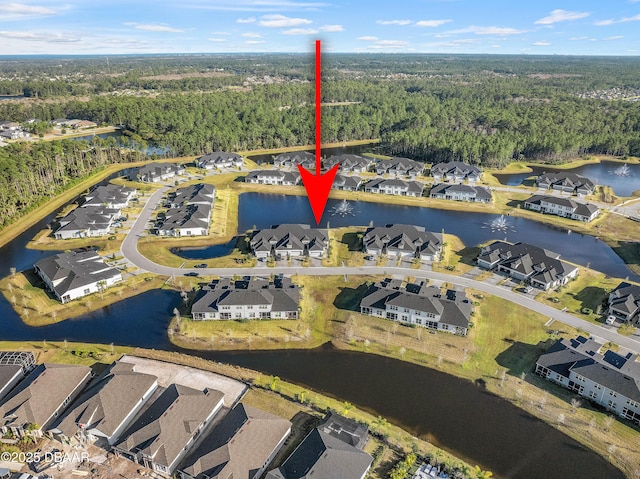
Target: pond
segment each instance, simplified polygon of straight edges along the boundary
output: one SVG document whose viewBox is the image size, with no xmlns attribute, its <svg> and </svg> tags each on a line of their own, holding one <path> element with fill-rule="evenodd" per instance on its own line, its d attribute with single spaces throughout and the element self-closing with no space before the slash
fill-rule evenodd
<svg viewBox="0 0 640 479">
<path fill-rule="evenodd" d="M 91 142 L 96 136 L 102 139 L 115 138 L 119 146 L 126 147 L 131 147 L 139 150 L 139 144 L 125 136 L 121 131 L 107 132 L 109 133 L 91 134 L 67 138 L 68 140 L 77 141 L 86 141 Z M 163 147 L 153 143 L 148 143 L 147 147 L 143 151 L 143 153 L 150 155 L 154 154 L 159 155 L 169 154 L 171 150 L 167 147 Z"/>
<path fill-rule="evenodd" d="M 584 265 L 612 276 L 624 278 L 640 279 L 606 243 L 592 236 L 570 232 L 565 229 L 519 217 L 504 217 L 506 225 L 496 227 L 495 220 L 501 219 L 500 215 L 436 209 L 359 201 L 352 201 L 353 215 L 332 215 L 331 210 L 339 204 L 340 200 L 329 199 L 321 223 L 321 227 L 366 226 L 371 224 L 378 226 L 393 223 L 415 224 L 435 232 L 443 231 L 457 236 L 468 246 L 474 246 L 490 240 L 505 239 L 511 242 L 523 241 L 545 248 L 560 254 L 563 259 Z M 257 228 L 265 228 L 282 223 L 298 223 L 315 224 L 307 197 L 300 196 L 282 195 L 257 193 L 242 193 L 239 202 L 238 232 L 243 232 Z M 204 249 L 175 252 L 183 257 L 191 259 L 207 259 L 228 254 L 230 243 Z"/>
<path fill-rule="evenodd" d="M 457 455 L 494 472 L 497 477 L 525 479 L 583 477 L 618 479 L 624 476 L 599 456 L 525 412 L 461 379 L 407 363 L 377 356 L 340 351 L 326 346 L 315 350 L 221 353 L 182 351 L 190 354 L 249 367 L 303 384 L 382 416 L 433 442 Z M 155 290 L 141 294 L 79 317 L 43 327 L 29 327 L 24 324 L 4 297 L 0 296 L 0 340 L 63 341 L 126 345 L 167 350 L 177 349 L 169 341 L 167 329 L 173 310 L 180 302 L 179 294 L 166 290 Z M 25 250 L 26 243 L 54 217 L 53 213 L 0 249 L 0 268 L 6 272 L 12 266 L 22 269 L 30 266 L 36 258 L 54 253 Z M 285 197 L 294 200 L 285 204 L 296 218 L 310 220 L 307 198 Z M 417 212 L 400 207 L 406 216 L 398 217 L 400 210 L 389 210 L 390 217 L 377 217 L 378 221 L 397 220 L 408 221 Z M 252 217 L 246 211 L 242 214 L 244 227 L 255 222 L 271 222 L 273 218 Z M 252 201 L 283 201 L 279 196 L 263 195 L 241 203 L 248 210 Z M 425 209 L 424 214 L 450 215 L 452 213 Z M 364 208 L 372 204 L 362 203 L 355 209 L 366 218 Z M 335 225 L 348 219 L 330 218 Z M 272 213 L 272 203 L 265 210 Z"/>
<path fill-rule="evenodd" d="M 583 165 L 572 169 L 561 169 L 546 165 L 542 166 L 532 166 L 532 172 L 526 173 L 504 174 L 495 173 L 494 175 L 502 184 L 512 186 L 520 185 L 522 181 L 531 176 L 536 176 L 546 172 L 550 172 L 565 171 L 579 174 L 588 178 L 600 185 L 606 185 L 611 186 L 616 195 L 625 197 L 630 196 L 635 191 L 640 190 L 640 164 L 635 164 L 606 161 L 599 163 L 595 163 Z"/>
</svg>

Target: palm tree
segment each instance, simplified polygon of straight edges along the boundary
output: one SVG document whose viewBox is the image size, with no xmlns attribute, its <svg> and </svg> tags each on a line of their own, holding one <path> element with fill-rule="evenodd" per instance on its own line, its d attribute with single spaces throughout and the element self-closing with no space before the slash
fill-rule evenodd
<svg viewBox="0 0 640 479">
<path fill-rule="evenodd" d="M 278 376 L 271 376 L 270 379 L 270 384 L 269 386 L 272 391 L 275 391 L 277 386 L 277 384 L 280 379 Z"/>
<path fill-rule="evenodd" d="M 380 416 L 379 416 L 373 421 L 374 429 L 376 432 L 381 428 L 387 425 L 387 421 L 384 417 Z"/>
<path fill-rule="evenodd" d="M 343 408 L 342 415 L 345 416 L 347 415 L 350 410 L 354 408 L 354 406 L 349 402 L 345 401 L 344 403 L 343 401 Z"/>
</svg>

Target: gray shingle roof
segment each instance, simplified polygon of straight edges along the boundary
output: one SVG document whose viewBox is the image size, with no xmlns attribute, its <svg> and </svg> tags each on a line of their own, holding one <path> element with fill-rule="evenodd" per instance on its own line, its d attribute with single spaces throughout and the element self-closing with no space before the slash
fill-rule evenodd
<svg viewBox="0 0 640 479">
<path fill-rule="evenodd" d="M 84 198 L 83 206 L 91 205 L 110 204 L 117 204 L 126 202 L 135 189 L 109 183 L 105 185 L 100 185 L 88 193 Z"/>
<path fill-rule="evenodd" d="M 215 166 L 228 164 L 231 163 L 238 163 L 242 162 L 242 157 L 236 153 L 216 151 L 216 152 L 209 153 L 199 158 L 197 162 L 200 167 L 203 167 L 210 164 Z"/>
<path fill-rule="evenodd" d="M 368 427 L 356 421 L 333 412 L 330 412 L 318 426 L 319 430 L 335 437 L 362 450 L 368 441 Z"/>
<path fill-rule="evenodd" d="M 76 400 L 54 427 L 70 439 L 79 431 L 79 425 L 86 429 L 97 429 L 110 438 L 116 430 L 139 403 L 145 394 L 154 384 L 157 380 L 156 376 L 134 372 L 134 364 L 122 363 L 115 363 L 92 383 L 90 387 Z"/>
<path fill-rule="evenodd" d="M 173 464 L 189 441 L 195 434 L 199 427 L 211 413 L 221 406 L 224 394 L 212 389 L 201 391 L 181 385 L 172 384 L 161 392 L 159 396 L 146 408 L 137 414 L 133 423 L 129 426 L 115 446 L 119 449 L 152 456 L 155 463 L 169 467 Z"/>
<path fill-rule="evenodd" d="M 271 471 L 267 474 L 266 479 L 328 479 L 333 478 L 338 479 L 361 479 L 369 468 L 373 460 L 370 455 L 335 437 L 316 428 L 309 433 L 298 447 L 286 460 L 280 468 Z"/>
<path fill-rule="evenodd" d="M 381 249 L 386 246 L 388 252 L 413 252 L 417 251 L 433 255 L 437 254 L 441 251 L 442 245 L 442 233 L 436 233 L 428 232 L 422 227 L 411 225 L 394 224 L 381 227 L 369 228 L 362 239 L 366 249 Z"/>
<path fill-rule="evenodd" d="M 573 212 L 579 215 L 590 217 L 595 212 L 600 209 L 595 205 L 590 203 L 582 203 L 571 198 L 546 195 L 534 195 L 524 201 L 526 203 L 535 204 L 539 204 L 544 201 L 545 202 L 558 205 L 572 208 Z"/>
<path fill-rule="evenodd" d="M 575 190 L 585 188 L 591 191 L 595 190 L 595 185 L 593 181 L 586 177 L 570 172 L 550 172 L 539 175 L 536 181 L 539 186 L 551 187 L 556 185 Z"/>
<path fill-rule="evenodd" d="M 622 282 L 612 291 L 610 299 L 610 305 L 621 311 L 625 311 L 628 313 L 634 313 L 640 306 L 640 286 L 624 282 Z"/>
<path fill-rule="evenodd" d="M 425 187 L 422 183 L 415 181 L 406 181 L 399 179 L 388 179 L 378 178 L 368 182 L 365 186 L 365 190 L 377 188 L 393 187 L 405 189 L 410 192 L 421 193 Z"/>
<path fill-rule="evenodd" d="M 283 153 L 279 155 L 274 158 L 274 164 L 278 166 L 282 166 L 291 167 L 295 166 L 299 164 L 306 168 L 315 167 L 316 162 L 316 158 L 315 154 L 309 152 L 301 151 L 296 152 L 289 152 Z"/>
<path fill-rule="evenodd" d="M 562 339 L 556 342 L 538 359 L 537 363 L 568 378 L 571 371 L 593 381 L 634 401 L 640 401 L 640 365 L 635 356 L 629 355 L 623 357 L 611 351 L 607 351 L 604 355 L 598 352 L 602 345 L 594 341 L 579 336 L 575 339 Z"/>
<path fill-rule="evenodd" d="M 372 158 L 366 158 L 358 155 L 350 154 L 341 154 L 337 155 L 334 155 L 324 160 L 323 165 L 325 169 L 332 169 L 336 164 L 340 164 L 340 170 L 351 170 L 355 168 L 362 169 L 367 169 L 372 162 Z"/>
<path fill-rule="evenodd" d="M 296 224 L 281 224 L 268 229 L 264 229 L 256 231 L 251 240 L 251 246 L 254 251 L 271 251 L 273 245 L 275 249 L 284 252 L 288 249 L 303 250 L 306 244 L 309 250 L 324 250 L 328 244 L 327 229 L 312 228 L 308 225 Z"/>
<path fill-rule="evenodd" d="M 285 312 L 298 311 L 299 297 L 299 288 L 288 279 L 271 283 L 265 280 L 253 279 L 249 282 L 243 281 L 222 281 L 214 282 L 200 291 L 192 307 L 192 313 L 218 312 L 220 305 L 242 306 L 257 305 L 271 305 L 271 311 L 278 312 Z"/>
<path fill-rule="evenodd" d="M 422 173 L 425 165 L 420 162 L 406 158 L 399 157 L 395 157 L 388 160 L 381 160 L 377 162 L 375 167 L 377 172 L 380 174 L 381 172 L 388 173 L 415 174 L 418 175 Z"/>
<path fill-rule="evenodd" d="M 60 253 L 40 260 L 34 265 L 52 282 L 63 280 L 53 286 L 54 291 L 60 298 L 70 290 L 112 278 L 120 273 L 117 269 L 107 266 L 104 262 L 103 258 L 94 251 L 87 251 L 85 252 L 78 252 Z"/>
<path fill-rule="evenodd" d="M 50 419 L 54 413 L 62 404 L 64 400 L 78 388 L 84 385 L 91 375 L 91 368 L 84 366 L 78 366 L 45 363 L 37 366 L 10 394 L 3 402 L 0 408 L 0 427 L 23 427 L 31 422 L 43 427 L 47 426 Z"/>
<path fill-rule="evenodd" d="M 457 161 L 453 161 L 449 162 L 440 162 L 431 167 L 431 174 L 458 176 L 478 176 L 482 173 L 482 169 L 476 166 Z"/>
<path fill-rule="evenodd" d="M 280 180 L 284 182 L 298 183 L 300 180 L 300 174 L 297 172 L 292 172 L 276 170 L 257 170 L 251 172 L 246 175 L 246 180 L 257 179 L 260 177 L 265 178 L 270 178 Z"/>
<path fill-rule="evenodd" d="M 150 163 L 135 170 L 129 177 L 135 181 L 139 178 L 143 181 L 152 181 L 161 177 L 172 173 L 176 174 L 184 170 L 184 166 L 173 163 Z"/>
<path fill-rule="evenodd" d="M 362 178 L 355 176 L 349 176 L 337 174 L 334 180 L 333 185 L 334 188 L 339 187 L 353 189 L 357 189 L 362 183 Z"/>
<path fill-rule="evenodd" d="M 194 451 L 183 462 L 180 469 L 196 479 L 225 479 L 229 478 L 238 479 L 254 479 L 255 472 L 261 468 L 290 429 L 291 425 L 289 421 L 244 404 L 240 403 L 232 409 Z"/>
<path fill-rule="evenodd" d="M 435 186 L 431 189 L 430 194 L 445 194 L 453 192 L 468 194 L 477 198 L 487 199 L 491 199 L 492 197 L 491 191 L 485 187 L 460 184 L 450 184 L 442 183 Z"/>
</svg>

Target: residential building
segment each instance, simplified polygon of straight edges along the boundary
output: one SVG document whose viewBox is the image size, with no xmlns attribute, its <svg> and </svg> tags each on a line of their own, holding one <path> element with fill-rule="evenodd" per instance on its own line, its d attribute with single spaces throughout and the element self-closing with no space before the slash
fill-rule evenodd
<svg viewBox="0 0 640 479">
<path fill-rule="evenodd" d="M 35 357 L 32 352 L 16 351 L 2 351 L 0 354 L 0 404 L 2 400 L 25 375 L 35 368 Z"/>
<path fill-rule="evenodd" d="M 91 368 L 84 366 L 78 366 L 45 363 L 39 365 L 9 393 L 0 406 L 0 431 L 4 434 L 11 432 L 15 438 L 29 435 L 40 437 L 80 392 L 91 377 Z"/>
<path fill-rule="evenodd" d="M 370 181 L 365 184 L 365 192 L 381 194 L 386 194 L 417 197 L 421 197 L 425 186 L 421 183 L 416 181 L 406 181 L 398 179 L 387 179 L 379 178 Z"/>
<path fill-rule="evenodd" d="M 260 478 L 291 432 L 291 422 L 242 403 L 238 403 L 204 439 L 200 445 L 183 462 L 180 468 L 181 479 L 226 479 L 230 478 L 247 479 L 256 479 Z"/>
<path fill-rule="evenodd" d="M 110 183 L 106 185 L 101 185 L 95 188 L 85 195 L 81 203 L 83 207 L 92 206 L 99 206 L 116 209 L 120 209 L 128 207 L 130 202 L 137 194 L 137 190 L 133 188 L 121 186 Z"/>
<path fill-rule="evenodd" d="M 72 252 L 56 254 L 40 260 L 34 265 L 36 273 L 40 276 L 49 290 L 63 303 L 97 292 L 103 291 L 110 286 L 122 281 L 122 276 L 120 271 L 105 264 L 104 259 L 94 251 L 87 251 L 83 252 Z"/>
<path fill-rule="evenodd" d="M 441 183 L 431 188 L 430 193 L 430 197 L 436 199 L 440 199 L 471 202 L 488 203 L 492 202 L 492 192 L 487 188 L 479 186 L 475 186 L 460 184 L 449 184 Z"/>
<path fill-rule="evenodd" d="M 75 441 L 79 443 L 92 442 L 99 440 L 106 442 L 105 446 L 112 446 L 144 405 L 158 386 L 158 381 L 156 376 L 136 372 L 133 364 L 121 362 L 115 362 L 102 374 L 91 383 L 89 388 L 79 397 L 49 431 L 65 443 Z"/>
<path fill-rule="evenodd" d="M 0 138 L 6 139 L 10 139 L 29 138 L 31 134 L 21 129 L 10 129 L 6 130 L 0 130 Z"/>
<path fill-rule="evenodd" d="M 121 213 L 120 209 L 110 208 L 103 206 L 83 206 L 73 210 L 63 218 L 57 220 L 57 225 L 54 234 L 54 239 L 67 239 L 103 236 L 111 234 L 113 225 L 115 220 L 120 217 Z"/>
<path fill-rule="evenodd" d="M 368 427 L 365 425 L 354 420 L 338 414 L 334 412 L 329 412 L 317 427 L 321 431 L 357 448 L 363 450 L 368 441 Z"/>
<path fill-rule="evenodd" d="M 350 154 L 341 154 L 335 155 L 323 160 L 323 165 L 326 170 L 332 169 L 336 164 L 340 164 L 339 171 L 342 173 L 361 173 L 369 171 L 373 161 L 371 158 L 366 158 L 358 155 Z"/>
<path fill-rule="evenodd" d="M 0 130 L 6 131 L 19 130 L 22 128 L 20 124 L 16 122 L 10 121 L 3 121 L 1 122 L 0 123 Z"/>
<path fill-rule="evenodd" d="M 220 152 L 214 152 L 204 155 L 196 160 L 196 165 L 198 168 L 209 169 L 217 169 L 238 167 L 237 168 L 242 167 L 244 162 L 242 157 L 236 153 Z"/>
<path fill-rule="evenodd" d="M 166 212 L 158 215 L 156 230 L 159 235 L 166 236 L 203 236 L 208 235 L 215 194 L 215 186 L 208 184 L 199 183 L 178 189 L 168 195 L 168 199 L 165 205 L 169 208 Z"/>
<path fill-rule="evenodd" d="M 537 176 L 536 183 L 539 188 L 552 189 L 582 196 L 593 194 L 595 190 L 595 183 L 586 177 L 570 172 L 550 172 Z"/>
<path fill-rule="evenodd" d="M 135 181 L 155 183 L 173 178 L 177 175 L 183 174 L 185 170 L 184 166 L 180 164 L 170 163 L 151 163 L 134 170 L 129 176 L 130 181 Z"/>
<path fill-rule="evenodd" d="M 357 191 L 362 184 L 362 178 L 355 176 L 349 176 L 338 174 L 336 174 L 332 187 L 333 189 L 347 191 Z"/>
<path fill-rule="evenodd" d="M 466 335 L 468 330 L 471 311 L 471 304 L 463 291 L 446 290 L 444 298 L 439 288 L 428 286 L 426 280 L 416 283 L 408 283 L 403 286 L 402 281 L 398 280 L 385 279 L 370 286 L 360 303 L 360 312 L 367 315 L 384 318 L 406 324 L 410 324 L 460 335 Z"/>
<path fill-rule="evenodd" d="M 497 241 L 481 249 L 477 262 L 480 267 L 504 273 L 517 280 L 529 283 L 533 286 L 545 290 L 561 286 L 577 276 L 579 271 L 577 267 L 559 259 L 560 255 L 532 245 L 520 242 L 513 244 L 502 241 Z"/>
<path fill-rule="evenodd" d="M 282 258 L 291 257 L 307 256 L 315 258 L 320 258 L 326 255 L 328 244 L 328 234 L 326 229 L 311 228 L 309 225 L 295 224 L 283 224 L 276 225 L 269 229 L 264 229 L 255 231 L 251 239 L 250 244 L 253 254 L 258 258 L 278 257 Z"/>
<path fill-rule="evenodd" d="M 289 278 L 277 278 L 272 281 L 256 278 L 233 281 L 227 278 L 215 281 L 201 290 L 198 294 L 192 306 L 191 312 L 194 320 L 266 319 L 298 319 L 299 303 L 299 291 L 298 286 L 292 283 Z"/>
<path fill-rule="evenodd" d="M 387 174 L 393 177 L 406 177 L 414 179 L 416 177 L 423 174 L 425 165 L 423 163 L 405 158 L 395 157 L 388 160 L 379 160 L 374 167 L 377 174 L 382 175 Z"/>
<path fill-rule="evenodd" d="M 295 169 L 297 172 L 297 165 L 301 165 L 311 171 L 315 171 L 316 163 L 316 157 L 314 153 L 302 151 L 295 152 L 289 152 L 280 154 L 274 158 L 274 166 L 280 168 Z"/>
<path fill-rule="evenodd" d="M 352 421 L 344 418 L 348 422 L 342 422 L 348 429 L 341 434 L 337 429 L 333 429 L 325 423 L 311 431 L 279 468 L 269 471 L 264 479 L 302 479 L 315 478 L 364 479 L 368 472 L 373 461 L 372 457 L 353 444 L 353 436 L 347 432 L 357 430 Z M 335 419 L 330 419 L 331 424 L 339 425 Z"/>
<path fill-rule="evenodd" d="M 395 224 L 391 224 L 384 227 L 375 227 L 367 229 L 363 239 L 363 249 L 367 254 L 377 256 L 386 254 L 398 257 L 409 257 L 418 258 L 425 261 L 439 261 L 442 250 L 442 233 L 437 233 L 427 232 L 424 227 L 409 225 Z"/>
<path fill-rule="evenodd" d="M 170 208 L 178 208 L 187 205 L 192 205 L 196 204 L 203 205 L 212 205 L 215 197 L 216 188 L 213 185 L 204 183 L 199 183 L 176 189 L 175 191 L 168 193 L 167 198 L 166 206 Z"/>
<path fill-rule="evenodd" d="M 443 162 L 432 165 L 430 173 L 435 182 L 439 183 L 443 181 L 451 181 L 460 183 L 466 180 L 470 183 L 475 183 L 481 180 L 482 168 L 462 162 L 456 161 L 451 162 Z"/>
<path fill-rule="evenodd" d="M 628 353 L 623 356 L 610 350 L 603 350 L 602 345 L 594 340 L 579 336 L 574 339 L 562 339 L 557 341 L 540 356 L 536 363 L 536 373 L 607 409 L 628 420 L 640 425 L 640 363 L 636 354 Z"/>
<path fill-rule="evenodd" d="M 630 322 L 634 321 L 640 325 L 640 286 L 622 282 L 609 294 L 608 303 L 608 314 L 615 316 L 623 321 Z"/>
<path fill-rule="evenodd" d="M 166 388 L 160 386 L 145 407 L 137 414 L 133 421 L 113 447 L 115 453 L 150 469 L 164 477 L 172 477 L 178 465 L 188 453 L 200 436 L 208 427 L 214 417 L 223 405 L 223 393 L 210 389 L 199 390 L 176 384 L 172 384 Z"/>
<path fill-rule="evenodd" d="M 568 197 L 562 197 L 539 195 L 535 195 L 524 201 L 524 208 L 532 210 L 542 212 L 585 222 L 589 222 L 596 218 L 599 214 L 600 210 L 596 205 L 589 203 L 584 203 L 576 201 Z"/>
<path fill-rule="evenodd" d="M 300 184 L 300 173 L 296 171 L 287 172 L 289 171 L 271 170 L 257 170 L 251 172 L 245 176 L 245 183 L 278 185 L 293 186 Z"/>
</svg>

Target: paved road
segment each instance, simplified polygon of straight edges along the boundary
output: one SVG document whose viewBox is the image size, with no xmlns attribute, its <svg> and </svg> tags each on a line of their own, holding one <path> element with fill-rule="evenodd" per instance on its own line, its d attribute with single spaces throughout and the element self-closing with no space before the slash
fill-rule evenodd
<svg viewBox="0 0 640 479">
<path fill-rule="evenodd" d="M 448 274 L 394 266 L 379 267 L 375 266 L 345 267 L 312 267 L 292 266 L 273 268 L 262 266 L 243 268 L 210 268 L 196 269 L 168 267 L 153 262 L 141 254 L 137 248 L 139 237 L 145 232 L 151 214 L 169 187 L 162 187 L 151 196 L 122 245 L 121 253 L 128 261 L 143 270 L 161 275 L 172 276 L 193 272 L 206 276 L 265 275 L 280 273 L 287 275 L 325 276 L 330 275 L 377 275 L 420 276 L 428 279 L 445 282 L 458 286 L 473 288 L 503 298 L 565 324 L 578 328 L 606 341 L 612 341 L 632 351 L 640 352 L 640 333 L 630 337 L 619 336 L 615 328 L 594 324 L 536 301 L 528 296 L 514 292 L 509 288 L 472 279 Z"/>
</svg>

